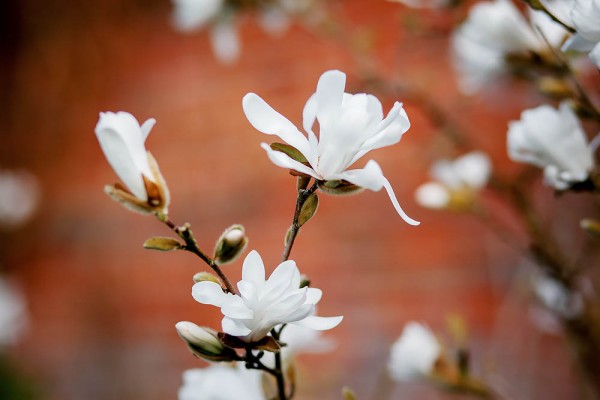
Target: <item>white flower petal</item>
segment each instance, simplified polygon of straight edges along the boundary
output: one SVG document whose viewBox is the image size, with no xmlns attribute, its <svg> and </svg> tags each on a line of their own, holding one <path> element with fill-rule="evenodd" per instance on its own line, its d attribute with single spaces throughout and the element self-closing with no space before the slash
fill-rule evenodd
<svg viewBox="0 0 600 400">
<path fill-rule="evenodd" d="M 255 249 L 248 253 L 248 254 L 244 260 L 242 270 L 242 280 L 247 281 L 253 283 L 256 287 L 260 287 L 264 284 L 265 278 L 265 270 L 263 261 L 259 254 Z"/>
<path fill-rule="evenodd" d="M 386 190 L 394 207 L 398 213 L 404 221 L 411 225 L 416 226 L 421 223 L 409 217 L 403 210 L 399 204 L 392 187 L 388 180 L 384 176 L 383 186 Z"/>
<path fill-rule="evenodd" d="M 176 28 L 181 31 L 191 31 L 204 26 L 207 22 L 215 17 L 222 8 L 224 0 L 172 0 L 174 6 L 173 19 L 173 23 Z"/>
<path fill-rule="evenodd" d="M 320 125 L 321 134 L 331 126 L 337 119 L 344 95 L 346 76 L 343 72 L 336 70 L 331 70 L 322 74 L 318 82 L 315 94 L 316 102 L 316 115 Z M 323 140 L 322 135 L 319 140 Z"/>
<path fill-rule="evenodd" d="M 239 58 L 241 45 L 238 36 L 236 23 L 227 20 L 225 21 L 220 21 L 212 25 L 209 31 L 210 43 L 214 54 L 219 61 L 225 64 L 230 64 L 234 62 Z"/>
<path fill-rule="evenodd" d="M 250 328 L 246 327 L 243 322 L 236 319 L 229 318 L 225 316 L 222 321 L 222 328 L 224 332 L 230 335 L 240 337 L 248 335 L 253 331 Z"/>
<path fill-rule="evenodd" d="M 423 207 L 434 209 L 442 209 L 448 206 L 450 199 L 450 194 L 444 185 L 434 182 L 428 182 L 418 187 L 415 193 L 415 201 Z"/>
<path fill-rule="evenodd" d="M 491 162 L 488 156 L 484 153 L 480 151 L 473 151 L 455 160 L 453 164 L 453 168 L 463 184 L 472 188 L 479 189 L 483 187 L 487 182 L 491 173 Z"/>
<path fill-rule="evenodd" d="M 379 191 L 383 185 L 382 177 L 383 179 L 383 174 L 378 164 L 374 160 L 370 160 L 363 169 L 358 169 L 348 170 L 336 176 L 336 179 L 343 179 L 353 184 L 374 191 Z"/>
<path fill-rule="evenodd" d="M 324 330 L 328 330 L 334 328 L 342 322 L 344 316 L 328 317 L 322 317 L 313 315 L 306 318 L 295 323 L 297 325 L 320 331 Z"/>
<path fill-rule="evenodd" d="M 280 167 L 297 171 L 304 174 L 314 177 L 316 179 L 323 179 L 314 170 L 299 162 L 291 158 L 286 154 L 279 151 L 273 150 L 267 143 L 262 143 L 261 147 L 266 151 L 269 158 L 274 164 Z"/>
<path fill-rule="evenodd" d="M 306 302 L 310 304 L 316 304 L 321 300 L 322 294 L 322 290 L 315 288 L 308 287 L 306 294 Z"/>
<path fill-rule="evenodd" d="M 141 125 L 141 129 L 143 134 L 143 136 L 142 136 L 144 143 L 147 138 L 151 130 L 154 126 L 156 124 L 156 120 L 153 118 L 151 118 L 147 120 Z"/>
<path fill-rule="evenodd" d="M 192 295 L 195 300 L 203 304 L 208 304 L 220 307 L 222 306 L 222 304 L 229 300 L 228 295 L 224 293 L 222 287 L 218 284 L 214 282 L 208 281 L 203 281 L 197 283 L 193 285 L 192 290 Z"/>
<path fill-rule="evenodd" d="M 600 68 L 600 43 L 599 43 L 594 46 L 594 47 L 590 53 L 589 52 L 589 57 L 591 61 L 595 64 L 597 68 Z"/>
<path fill-rule="evenodd" d="M 227 298 L 227 301 L 223 302 L 221 308 L 222 313 L 227 317 L 233 319 L 249 319 L 253 318 L 253 311 L 247 307 L 243 299 L 238 296 L 232 295 Z"/>
<path fill-rule="evenodd" d="M 269 33 L 275 35 L 280 35 L 284 33 L 289 27 L 291 23 L 289 16 L 281 8 L 277 7 L 267 7 L 260 11 L 259 17 L 260 15 L 259 22 L 262 28 Z"/>
<path fill-rule="evenodd" d="M 276 111 L 257 95 L 253 93 L 247 93 L 243 99 L 243 109 L 246 116 L 250 123 L 259 131 L 266 134 L 279 136 L 283 141 L 299 150 L 303 154 L 308 154 L 308 140 L 289 120 Z"/>
</svg>

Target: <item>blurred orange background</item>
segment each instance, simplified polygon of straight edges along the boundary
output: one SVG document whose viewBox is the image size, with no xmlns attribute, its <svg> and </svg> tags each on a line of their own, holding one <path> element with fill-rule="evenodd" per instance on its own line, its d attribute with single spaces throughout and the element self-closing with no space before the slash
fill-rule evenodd
<svg viewBox="0 0 600 400">
<path fill-rule="evenodd" d="M 159 163 L 172 193 L 171 217 L 177 223 L 190 222 L 202 248 L 210 252 L 223 229 L 236 222 L 244 225 L 250 238 L 249 249 L 259 250 L 270 272 L 278 263 L 295 204 L 295 181 L 286 171 L 271 164 L 258 144 L 271 140 L 252 128 L 242 112 L 241 98 L 254 91 L 290 120 L 300 126 L 302 109 L 322 72 L 336 68 L 348 73 L 347 92 L 371 91 L 381 99 L 386 113 L 395 100 L 404 101 L 412 126 L 399 144 L 374 153 L 406 212 L 423 224 L 411 228 L 397 216 L 385 192 L 366 192 L 350 197 L 321 196 L 318 214 L 302 230 L 291 257 L 324 293 L 319 310 L 320 315 L 345 315 L 342 325 L 326 334 L 338 343 L 333 353 L 301 356 L 299 399 L 339 399 L 342 386 L 351 386 L 361 398 L 443 399 L 456 397 L 422 384 L 392 384 L 384 379 L 388 349 L 410 319 L 424 322 L 444 336 L 447 316 L 457 314 L 468 324 L 474 371 L 516 399 L 576 399 L 575 373 L 562 337 L 541 332 L 529 318 L 530 305 L 520 278 L 526 268 L 516 253 L 472 217 L 420 209 L 413 200 L 413 190 L 427 179 L 427 169 L 433 160 L 458 154 L 416 103 L 365 87 L 365 71 L 374 71 L 387 81 L 411 85 L 425 92 L 469 135 L 472 147 L 489 151 L 496 167 L 508 176 L 520 167 L 509 162 L 505 153 L 506 122 L 542 100 L 521 84 L 469 99 L 458 94 L 449 55 L 447 34 L 460 12 L 415 11 L 387 1 L 363 0 L 332 1 L 325 4 L 326 22 L 318 27 L 297 23 L 279 37 L 266 34 L 251 15 L 241 17 L 240 32 L 243 49 L 240 59 L 232 66 L 221 65 L 211 53 L 205 30 L 186 35 L 176 32 L 170 24 L 171 4 L 166 0 L 106 0 L 102 2 L 11 0 L 2 2 L 2 87 L 0 168 L 27 168 L 42 182 L 42 200 L 37 214 L 25 228 L 1 233 L 1 267 L 24 288 L 30 312 L 28 329 L 10 354 L 15 366 L 37 386 L 41 400 L 174 399 L 185 369 L 206 365 L 192 356 L 175 332 L 175 322 L 186 320 L 218 329 L 221 317 L 217 308 L 198 304 L 191 298 L 192 274 L 207 268 L 190 254 L 149 252 L 140 246 L 149 236 L 169 236 L 168 229 L 152 218 L 128 212 L 103 194 L 103 185 L 117 181 L 98 145 L 93 131 L 100 111 L 129 111 L 141 122 L 152 117 L 158 121 L 146 144 Z M 571 236 L 586 208 L 572 195 L 558 199 L 536 186 L 549 219 L 564 218 Z M 223 268 L 235 281 L 240 277 L 241 261 Z M 554 209 L 569 207 L 569 218 L 555 216 Z"/>
</svg>

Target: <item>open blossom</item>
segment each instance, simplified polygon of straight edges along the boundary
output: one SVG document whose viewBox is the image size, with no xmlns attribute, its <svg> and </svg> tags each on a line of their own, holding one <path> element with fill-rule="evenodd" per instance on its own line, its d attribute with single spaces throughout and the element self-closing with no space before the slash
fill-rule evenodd
<svg viewBox="0 0 600 400">
<path fill-rule="evenodd" d="M 107 187 L 107 193 L 116 200 L 136 211 L 143 212 L 161 211 L 166 213 L 169 202 L 169 193 L 155 160 L 145 148 L 144 143 L 156 121 L 150 118 L 140 126 L 134 116 L 126 112 L 102 112 L 95 128 L 95 132 L 101 147 L 109 163 L 125 187 L 118 185 Z"/>
<path fill-rule="evenodd" d="M 559 45 L 565 34 L 564 29 L 540 12 L 531 12 L 531 22 L 525 18 L 510 0 L 496 0 L 489 2 L 478 2 L 471 8 L 468 18 L 455 32 L 452 37 L 452 49 L 454 57 L 455 65 L 459 73 L 459 83 L 462 91 L 470 94 L 481 88 L 486 82 L 500 74 L 510 66 L 510 59 L 516 60 L 521 59 L 525 60 L 533 54 L 543 55 L 547 47 L 546 39 L 551 45 Z M 543 36 L 538 33 L 536 29 L 543 31 Z"/>
<path fill-rule="evenodd" d="M 434 180 L 420 186 L 415 193 L 415 200 L 424 207 L 436 209 L 468 207 L 479 190 L 485 186 L 491 173 L 491 163 L 489 157 L 481 151 L 475 151 L 464 155 L 452 161 L 442 160 L 435 163 L 430 170 L 430 174 Z"/>
<path fill-rule="evenodd" d="M 392 346 L 388 365 L 388 369 L 392 378 L 399 381 L 405 381 L 417 379 L 430 374 L 432 371 L 436 362 L 440 356 L 442 349 L 434 334 L 424 325 L 415 322 L 411 322 L 405 325 L 402 335 Z"/>
<path fill-rule="evenodd" d="M 315 316 L 315 306 L 320 300 L 322 293 L 319 289 L 306 287 L 300 288 L 300 273 L 294 261 L 289 260 L 282 263 L 275 269 L 269 278 L 265 281 L 265 270 L 263 262 L 257 251 L 251 251 L 243 262 L 242 279 L 237 285 L 240 294 L 224 293 L 220 285 L 210 281 L 204 281 L 197 283 L 193 286 L 192 294 L 195 300 L 201 303 L 214 305 L 221 308 L 224 317 L 222 321 L 222 328 L 225 333 L 237 337 L 246 342 L 256 342 L 265 337 L 275 326 L 286 323 L 302 325 L 312 329 L 321 330 L 332 329 L 340 323 L 343 317 L 321 317 Z"/>
<path fill-rule="evenodd" d="M 570 38 L 563 48 L 563 50 L 572 50 L 584 52 L 588 52 L 590 58 L 595 65 L 600 68 L 600 1 L 596 0 L 574 0 L 573 5 L 571 9 L 570 16 L 573 26 L 578 32 Z"/>
<path fill-rule="evenodd" d="M 280 151 L 273 150 L 266 142 L 262 144 L 272 162 L 276 165 L 313 177 L 320 182 L 320 188 L 325 191 L 336 191 L 336 184 L 343 188 L 349 186 L 360 187 L 375 191 L 385 188 L 396 210 L 407 223 L 417 226 L 418 222 L 407 216 L 400 206 L 389 181 L 384 176 L 378 164 L 373 160 L 368 161 L 363 169 L 348 169 L 369 151 L 399 142 L 402 136 L 411 126 L 401 103 L 397 101 L 384 119 L 381 102 L 370 94 L 349 94 L 344 92 L 346 77 L 343 72 L 334 70 L 326 72 L 320 77 L 316 91 L 308 100 L 303 110 L 303 127 L 309 137 L 301 133 L 291 122 L 268 105 L 264 100 L 254 93 L 247 94 L 243 100 L 243 109 L 250 123 L 258 130 L 265 134 L 276 135 L 299 152 L 304 159 L 299 161 Z M 319 131 L 318 139 L 313 129 L 317 120 Z"/>
<path fill-rule="evenodd" d="M 551 186 L 559 190 L 568 189 L 572 184 L 587 180 L 594 167 L 593 150 L 587 142 L 585 134 L 576 116 L 567 103 L 562 103 L 558 110 L 548 105 L 543 105 L 536 108 L 523 111 L 520 120 L 510 122 L 507 137 L 509 157 L 514 161 L 526 162 L 544 169 L 545 180 Z"/>
<path fill-rule="evenodd" d="M 187 370 L 183 373 L 183 384 L 178 393 L 178 400 L 262 400 L 266 399 L 262 389 L 262 375 L 261 371 L 244 368 L 243 364 L 237 363 L 233 366 L 226 364 L 218 363 L 220 364 L 213 364 L 205 368 L 199 368 Z"/>
<path fill-rule="evenodd" d="M 245 2 L 222 0 L 173 0 L 174 9 L 173 14 L 173 25 L 181 32 L 191 32 L 208 26 L 211 47 L 218 60 L 226 64 L 232 63 L 239 58 L 241 46 L 238 34 L 236 19 L 236 14 L 240 12 L 240 7 L 255 8 L 259 13 L 259 21 L 264 30 L 272 34 L 278 34 L 285 31 L 289 25 L 289 14 L 297 12 L 306 1 L 302 0 L 245 1 Z"/>
</svg>

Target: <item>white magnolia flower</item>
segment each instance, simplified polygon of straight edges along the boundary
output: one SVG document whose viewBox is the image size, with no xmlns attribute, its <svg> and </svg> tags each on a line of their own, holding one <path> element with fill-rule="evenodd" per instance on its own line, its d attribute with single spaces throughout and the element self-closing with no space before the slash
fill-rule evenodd
<svg viewBox="0 0 600 400">
<path fill-rule="evenodd" d="M 497 0 L 489 2 L 478 2 L 471 8 L 468 18 L 454 33 L 452 37 L 452 48 L 454 63 L 459 73 L 459 83 L 462 91 L 469 94 L 478 90 L 487 82 L 506 70 L 509 65 L 507 58 L 528 58 L 531 53 L 543 53 L 547 46 L 545 39 L 553 45 L 559 45 L 566 32 L 562 28 L 541 12 L 532 12 L 531 17 L 531 23 L 524 17 L 510 0 Z M 543 32 L 543 37 L 535 30 L 534 26 Z"/>
<path fill-rule="evenodd" d="M 21 170 L 0 170 L 0 226 L 9 229 L 14 229 L 26 223 L 33 215 L 39 203 L 40 192 L 38 180 L 31 173 Z"/>
<path fill-rule="evenodd" d="M 547 183 L 558 190 L 563 190 L 575 183 L 585 181 L 594 167 L 593 150 L 588 144 L 585 134 L 575 114 L 566 103 L 562 103 L 558 110 L 548 105 L 543 105 L 536 108 L 523 111 L 520 120 L 510 122 L 508 132 L 508 155 L 514 161 L 530 163 L 544 169 L 545 178 Z"/>
<path fill-rule="evenodd" d="M 340 323 L 343 317 L 321 317 L 315 316 L 315 305 L 320 301 L 322 294 L 320 289 L 306 287 L 300 288 L 300 274 L 294 261 L 289 260 L 282 263 L 275 269 L 269 278 L 265 281 L 265 270 L 263 262 L 257 251 L 251 251 L 243 262 L 242 279 L 237 285 L 240 294 L 224 293 L 220 285 L 214 282 L 208 281 L 199 282 L 193 286 L 192 293 L 195 300 L 204 304 L 211 304 L 221 308 L 224 317 L 222 321 L 222 328 L 225 333 L 238 337 L 246 342 L 255 342 L 265 337 L 275 326 L 286 323 L 302 325 L 312 329 L 321 330 L 332 329 Z"/>
<path fill-rule="evenodd" d="M 9 281 L 0 277 L 0 348 L 14 343 L 17 341 L 25 326 L 27 321 L 27 316 L 25 302 L 23 295 L 17 287 Z"/>
<path fill-rule="evenodd" d="M 375 97 L 364 93 L 352 95 L 344 92 L 346 76 L 343 72 L 333 70 L 326 72 L 320 77 L 316 91 L 308 100 L 303 110 L 303 128 L 308 133 L 308 138 L 303 134 L 287 119 L 276 111 L 257 95 L 249 92 L 243 99 L 243 108 L 247 118 L 256 129 L 266 134 L 279 136 L 282 140 L 299 151 L 306 160 L 306 163 L 299 162 L 282 152 L 273 150 L 266 142 L 262 144 L 272 162 L 278 166 L 296 171 L 310 176 L 323 183 L 320 189 L 327 190 L 328 182 L 347 182 L 353 185 L 375 191 L 385 188 L 396 210 L 407 223 L 417 226 L 418 222 L 407 216 L 400 206 L 390 184 L 375 161 L 370 159 L 363 169 L 349 169 L 352 165 L 369 151 L 399 142 L 402 136 L 411 126 L 401 103 L 397 102 L 384 119 L 381 102 Z M 312 130 L 318 120 L 319 138 Z"/>
<path fill-rule="evenodd" d="M 178 393 L 178 400 L 265 400 L 266 398 L 262 389 L 262 375 L 260 371 L 251 369 L 246 369 L 243 365 L 239 363 L 234 366 L 221 363 L 217 364 L 213 364 L 208 367 L 188 370 L 183 373 L 183 384 Z"/>
<path fill-rule="evenodd" d="M 441 354 L 442 349 L 434 334 L 424 325 L 414 322 L 409 322 L 405 326 L 402 334 L 398 340 L 392 345 L 388 367 L 391 377 L 396 380 L 401 381 L 415 380 L 431 373 L 435 364 Z"/>
<path fill-rule="evenodd" d="M 126 112 L 102 112 L 95 128 L 95 132 L 101 147 L 110 165 L 127 189 L 119 187 L 108 187 L 107 191 L 112 197 L 137 211 L 148 212 L 154 210 L 161 210 L 166 213 L 169 201 L 169 196 L 167 188 L 155 160 L 145 148 L 144 143 L 156 121 L 150 118 L 140 126 L 134 116 Z"/>
<path fill-rule="evenodd" d="M 571 50 L 584 52 L 588 52 L 591 59 L 596 66 L 600 68 L 600 1 L 596 0 L 574 0 L 570 15 L 574 27 L 577 33 L 570 38 L 563 48 L 563 50 Z"/>
<path fill-rule="evenodd" d="M 417 202 L 424 207 L 436 209 L 441 209 L 456 206 L 460 208 L 463 205 L 468 205 L 473 199 L 477 192 L 485 186 L 491 174 L 491 163 L 489 157 L 484 153 L 480 151 L 475 151 L 464 155 L 452 161 L 446 160 L 442 160 L 435 163 L 430 170 L 430 174 L 435 181 L 426 183 L 420 186 L 415 193 L 415 198 Z"/>
</svg>

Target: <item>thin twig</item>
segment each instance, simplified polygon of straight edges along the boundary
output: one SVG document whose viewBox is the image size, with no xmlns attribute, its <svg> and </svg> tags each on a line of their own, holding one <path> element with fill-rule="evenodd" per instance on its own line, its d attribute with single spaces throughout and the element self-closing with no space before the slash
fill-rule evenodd
<svg viewBox="0 0 600 400">
<path fill-rule="evenodd" d="M 187 223 L 182 226 L 177 226 L 166 214 L 160 214 L 156 217 L 178 235 L 185 243 L 183 249 L 196 255 L 200 258 L 217 274 L 229 293 L 238 294 L 234 287 L 215 261 L 204 253 L 201 250 L 191 230 L 191 226 Z"/>
<path fill-rule="evenodd" d="M 302 207 L 310 195 L 314 193 L 318 186 L 316 181 L 309 189 L 299 189 L 297 198 L 295 211 L 292 224 L 286 239 L 286 244 L 282 256 L 281 262 L 288 260 L 296 237 L 300 229 L 299 221 L 299 217 L 302 209 Z"/>
</svg>

